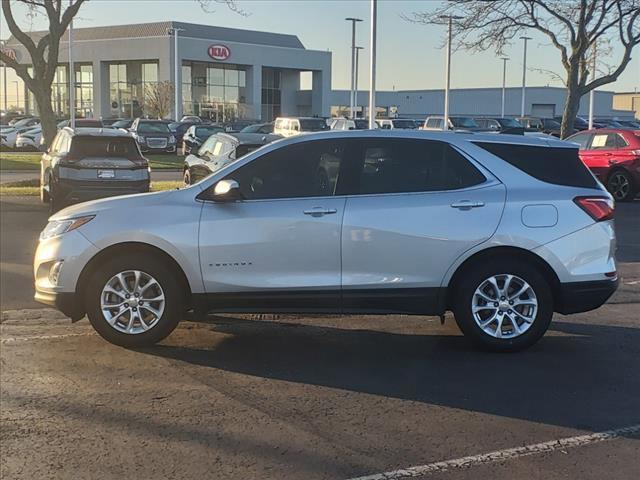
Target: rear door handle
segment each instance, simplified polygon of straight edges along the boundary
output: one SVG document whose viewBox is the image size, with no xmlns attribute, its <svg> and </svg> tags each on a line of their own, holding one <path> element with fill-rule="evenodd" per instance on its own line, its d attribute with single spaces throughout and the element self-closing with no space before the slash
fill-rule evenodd
<svg viewBox="0 0 640 480">
<path fill-rule="evenodd" d="M 475 202 L 468 200 L 461 200 L 461 201 L 453 203 L 450 205 L 452 208 L 456 208 L 462 210 L 468 210 L 473 208 L 477 208 L 485 206 L 485 202 Z"/>
<path fill-rule="evenodd" d="M 333 214 L 337 213 L 337 209 L 329 209 L 322 207 L 313 207 L 313 208 L 305 210 L 302 212 L 306 215 L 310 215 L 314 217 L 320 217 L 329 214 Z"/>
</svg>

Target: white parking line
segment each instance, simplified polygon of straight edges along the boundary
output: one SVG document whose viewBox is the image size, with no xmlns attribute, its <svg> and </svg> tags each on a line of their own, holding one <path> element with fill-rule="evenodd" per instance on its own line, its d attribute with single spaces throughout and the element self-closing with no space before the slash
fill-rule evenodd
<svg viewBox="0 0 640 480">
<path fill-rule="evenodd" d="M 510 460 L 520 457 L 579 447 L 594 443 L 616 439 L 624 435 L 640 433 L 640 424 L 591 434 L 561 439 L 525 446 L 496 451 L 478 455 L 470 456 L 392 471 L 354 478 L 349 480 L 390 480 L 410 478 L 429 474 L 445 472 L 451 470 L 463 469 L 479 465 Z"/>
<path fill-rule="evenodd" d="M 75 333 L 52 335 L 24 336 L 25 337 L 12 337 L 4 338 L 0 339 L 0 344 L 11 343 L 16 342 L 36 340 L 40 340 L 57 339 L 71 337 L 84 336 L 95 335 L 95 332 L 87 332 L 83 333 Z"/>
</svg>

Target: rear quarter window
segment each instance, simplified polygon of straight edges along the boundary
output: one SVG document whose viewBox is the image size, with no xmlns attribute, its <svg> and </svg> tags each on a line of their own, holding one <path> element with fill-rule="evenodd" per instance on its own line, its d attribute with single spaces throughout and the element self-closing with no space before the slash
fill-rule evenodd
<svg viewBox="0 0 640 480">
<path fill-rule="evenodd" d="M 547 183 L 566 186 L 589 188 L 596 188 L 598 185 L 596 180 L 579 158 L 577 148 L 552 147 L 506 144 L 485 142 L 473 142 L 478 146 L 507 162 L 530 176 Z"/>
</svg>

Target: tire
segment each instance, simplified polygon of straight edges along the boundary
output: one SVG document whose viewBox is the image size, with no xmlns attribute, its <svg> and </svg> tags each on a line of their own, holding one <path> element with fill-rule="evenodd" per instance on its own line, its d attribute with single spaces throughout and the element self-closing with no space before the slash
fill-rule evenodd
<svg viewBox="0 0 640 480">
<path fill-rule="evenodd" d="M 493 261 L 478 263 L 466 270 L 455 287 L 453 309 L 457 324 L 468 339 L 481 349 L 503 352 L 512 352 L 525 349 L 536 343 L 547 331 L 553 315 L 553 298 L 551 287 L 539 270 L 524 261 L 492 259 Z M 500 289 L 507 287 L 509 292 L 503 297 L 499 296 L 489 280 L 493 278 Z M 517 291 L 525 287 L 524 282 L 531 288 L 516 296 Z M 477 314 L 472 310 L 475 305 L 478 309 Z M 507 275 L 512 276 L 508 287 L 506 282 L 510 279 Z M 514 302 L 509 305 L 510 294 Z M 497 326 L 501 324 L 499 335 Z M 477 294 L 479 290 L 486 295 Z M 494 300 L 489 303 L 486 298 Z M 490 318 L 494 319 L 485 325 Z M 485 324 L 483 329 L 480 323 Z"/>
<path fill-rule="evenodd" d="M 183 181 L 185 185 L 191 185 L 191 178 L 190 171 L 187 169 L 185 169 L 183 177 Z"/>
<path fill-rule="evenodd" d="M 633 180 L 627 171 L 618 169 L 612 172 L 607 179 L 607 189 L 613 196 L 616 201 L 623 202 L 631 201 L 635 198 L 636 190 L 634 187 Z"/>
<path fill-rule="evenodd" d="M 63 201 L 60 197 L 55 186 L 55 183 L 52 176 L 49 176 L 49 214 L 53 215 L 64 207 Z"/>
<path fill-rule="evenodd" d="M 90 277 L 84 292 L 86 312 L 90 322 L 99 335 L 112 344 L 130 348 L 150 346 L 166 338 L 177 326 L 184 312 L 184 293 L 173 269 L 150 254 L 131 253 L 116 256 L 100 266 Z M 138 297 L 134 298 L 135 271 L 139 272 L 139 282 Z M 102 308 L 103 302 L 112 305 L 123 304 L 121 308 L 113 307 L 105 312 Z M 116 290 L 118 294 L 105 292 L 107 285 Z M 128 285 L 126 291 L 117 275 Z M 107 315 L 113 323 L 109 323 Z M 155 300 L 162 297 L 162 301 Z M 141 298 L 144 302 L 138 303 Z"/>
<path fill-rule="evenodd" d="M 42 203 L 49 203 L 50 199 L 49 192 L 45 189 L 43 184 L 41 184 L 40 189 L 40 199 Z M 50 176 L 49 178 L 49 186 L 50 184 Z"/>
</svg>

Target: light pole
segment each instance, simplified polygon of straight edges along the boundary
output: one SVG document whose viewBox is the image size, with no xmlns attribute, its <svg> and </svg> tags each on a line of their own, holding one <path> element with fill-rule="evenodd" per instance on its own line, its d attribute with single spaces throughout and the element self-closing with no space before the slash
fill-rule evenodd
<svg viewBox="0 0 640 480">
<path fill-rule="evenodd" d="M 521 117 L 525 117 L 526 85 L 526 70 L 527 48 L 527 42 L 532 39 L 531 37 L 523 36 L 519 38 L 524 40 L 523 61 L 522 87 L 521 104 Z"/>
<path fill-rule="evenodd" d="M 75 127 L 75 75 L 72 50 L 73 36 L 73 19 L 69 22 L 68 35 L 68 44 L 69 66 L 69 104 L 70 120 L 69 125 L 73 130 Z M 69 0 L 70 8 L 73 4 L 73 0 Z"/>
<path fill-rule="evenodd" d="M 2 62 L 3 68 L 3 86 L 4 108 L 4 112 L 8 112 L 7 86 L 7 72 L 6 63 Z M 0 41 L 0 45 L 4 48 L 6 45 L 6 41 Z"/>
<path fill-rule="evenodd" d="M 446 84 L 445 88 L 444 113 L 443 130 L 448 130 L 449 116 L 449 109 L 450 81 L 452 34 L 452 25 L 453 19 L 460 19 L 460 16 L 448 15 L 442 15 L 437 18 L 448 19 L 448 32 L 446 54 Z"/>
<path fill-rule="evenodd" d="M 359 51 L 363 49 L 363 47 L 355 46 L 356 50 L 355 73 L 355 79 L 354 102 L 354 113 L 353 117 L 355 118 L 357 117 L 358 99 L 358 81 L 359 59 Z"/>
<path fill-rule="evenodd" d="M 504 118 L 505 114 L 505 109 L 506 87 L 506 62 L 510 59 L 506 57 L 502 57 L 503 65 L 503 71 L 502 88 L 501 109 L 501 118 Z"/>
<path fill-rule="evenodd" d="M 594 89 L 591 89 L 589 93 L 589 109 L 588 128 L 589 130 L 593 129 L 594 97 Z M 596 75 L 596 45 L 598 44 L 594 43 L 593 51 L 592 66 L 592 79 L 595 79 Z"/>
<path fill-rule="evenodd" d="M 19 96 L 19 82 L 17 81 L 12 81 L 12 83 L 14 83 L 16 87 L 16 110 L 18 110 L 18 112 L 20 107 Z"/>
<path fill-rule="evenodd" d="M 377 18 L 377 0 L 371 0 L 371 15 L 370 38 L 370 77 L 369 100 L 369 129 L 375 129 L 375 124 L 376 111 L 375 100 L 376 60 Z"/>
<path fill-rule="evenodd" d="M 179 121 L 180 104 L 181 94 L 181 83 L 179 82 L 180 76 L 179 68 L 178 41 L 178 33 L 186 29 L 172 27 L 174 28 L 168 28 L 167 32 L 174 35 L 174 105 L 175 121 Z"/>
<path fill-rule="evenodd" d="M 350 102 L 350 118 L 354 118 L 355 104 L 355 85 L 356 81 L 355 79 L 356 75 L 355 71 L 356 55 L 356 47 L 355 43 L 356 27 L 356 23 L 362 21 L 362 19 L 350 17 L 344 19 L 352 23 L 352 32 L 351 55 L 351 79 Z"/>
</svg>

